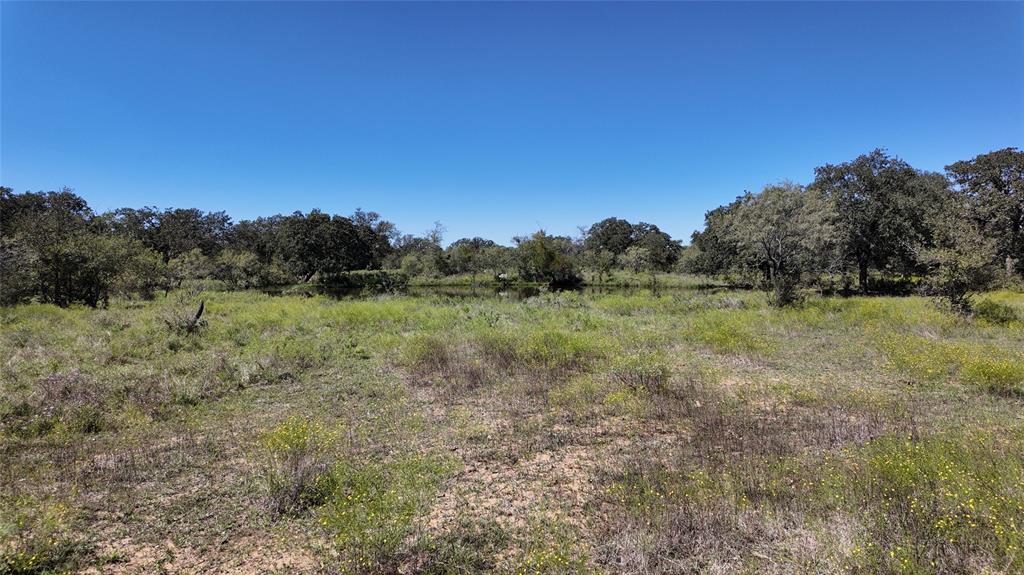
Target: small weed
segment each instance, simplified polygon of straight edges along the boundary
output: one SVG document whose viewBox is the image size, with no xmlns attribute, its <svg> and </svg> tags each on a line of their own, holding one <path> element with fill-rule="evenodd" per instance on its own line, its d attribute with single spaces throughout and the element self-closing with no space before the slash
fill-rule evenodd
<svg viewBox="0 0 1024 575">
<path fill-rule="evenodd" d="M 420 538 L 409 552 L 398 571 L 402 573 L 415 573 L 423 575 L 458 575 L 488 572 L 495 568 L 497 555 L 508 542 L 509 536 L 498 524 L 492 521 L 480 521 L 476 518 L 463 517 L 454 528 L 441 536 Z"/>
<path fill-rule="evenodd" d="M 587 554 L 578 536 L 567 525 L 549 517 L 538 517 L 531 521 L 523 555 L 514 571 L 516 575 L 576 574 L 589 572 Z"/>
</svg>

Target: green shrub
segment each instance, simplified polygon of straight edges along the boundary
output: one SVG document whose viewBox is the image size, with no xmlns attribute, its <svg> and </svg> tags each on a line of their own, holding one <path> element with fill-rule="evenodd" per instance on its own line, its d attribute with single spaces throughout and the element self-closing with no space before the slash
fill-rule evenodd
<svg viewBox="0 0 1024 575">
<path fill-rule="evenodd" d="M 974 316 L 989 323 L 997 325 L 1007 325 L 1019 319 L 1016 310 L 1011 306 L 987 299 L 979 301 L 975 304 L 973 310 Z"/>
</svg>

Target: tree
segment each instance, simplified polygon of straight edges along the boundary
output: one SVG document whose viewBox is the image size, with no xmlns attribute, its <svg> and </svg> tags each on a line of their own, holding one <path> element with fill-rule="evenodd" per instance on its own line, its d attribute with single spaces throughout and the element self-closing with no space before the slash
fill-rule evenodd
<svg viewBox="0 0 1024 575">
<path fill-rule="evenodd" d="M 773 305 L 784 306 L 796 298 L 798 288 L 805 279 L 811 279 L 828 270 L 837 253 L 837 243 L 834 228 L 836 216 L 831 201 L 817 190 L 809 190 L 789 181 L 767 186 L 757 194 L 747 192 L 728 205 L 708 212 L 704 231 L 695 233 L 687 264 L 690 271 L 712 275 L 738 274 L 752 284 L 758 283 L 766 290 Z"/>
<path fill-rule="evenodd" d="M 480 265 L 481 269 L 488 272 L 497 279 L 508 279 L 509 275 L 516 269 L 516 250 L 506 246 L 495 244 L 483 249 L 480 255 Z"/>
<path fill-rule="evenodd" d="M 657 271 L 667 272 L 671 270 L 678 260 L 682 250 L 680 243 L 672 239 L 670 235 L 660 230 L 656 225 L 641 222 L 633 226 L 634 234 L 634 240 L 633 245 L 645 248 L 649 253 L 649 264 Z"/>
<path fill-rule="evenodd" d="M 144 207 L 139 209 L 129 208 L 120 208 L 100 215 L 100 224 L 102 228 L 110 233 L 139 241 L 151 249 L 159 250 L 160 244 L 158 235 L 161 213 L 156 207 Z"/>
<path fill-rule="evenodd" d="M 154 264 L 153 252 L 136 240 L 113 236 L 88 233 L 78 233 L 61 238 L 48 246 L 40 255 L 39 283 L 41 294 L 44 300 L 63 307 L 78 302 L 94 307 L 107 302 L 112 292 L 119 288 L 126 291 L 140 288 L 146 296 L 161 282 L 160 267 Z"/>
<path fill-rule="evenodd" d="M 652 285 L 656 282 L 656 277 L 655 273 L 658 268 L 653 259 L 651 250 L 645 247 L 635 245 L 628 248 L 618 259 L 620 265 L 636 274 L 646 273 L 650 273 Z"/>
<path fill-rule="evenodd" d="M 210 258 L 204 255 L 200 249 L 196 248 L 169 261 L 167 265 L 169 280 L 174 287 L 179 287 L 184 282 L 210 278 L 213 274 L 214 268 Z"/>
<path fill-rule="evenodd" d="M 1001 262 L 1007 276 L 1017 273 L 1024 274 L 1024 152 L 1013 147 L 1000 150 L 977 156 L 971 160 L 957 162 L 945 167 L 947 173 L 956 185 L 956 190 L 965 200 L 967 207 L 967 215 L 971 218 L 981 234 L 994 242 L 995 255 Z"/>
<path fill-rule="evenodd" d="M 815 273 L 820 270 L 820 264 L 827 249 L 824 244 L 829 236 L 832 217 L 828 204 L 820 199 L 816 192 L 807 192 L 799 185 L 789 182 L 766 186 L 761 193 L 744 195 L 734 211 L 729 228 L 742 262 L 761 271 L 762 283 L 773 305 L 783 306 L 793 301 L 803 272 Z"/>
<path fill-rule="evenodd" d="M 257 256 L 253 253 L 248 251 L 239 251 L 231 249 L 226 249 L 221 252 L 214 261 L 214 277 L 237 289 L 248 289 L 262 285 L 261 276 L 262 267 Z"/>
<path fill-rule="evenodd" d="M 520 237 L 514 238 L 517 245 L 517 251 L 519 258 L 519 276 L 528 281 L 542 281 L 552 285 L 574 285 L 579 283 L 580 279 L 576 273 L 574 263 L 570 255 L 572 250 L 572 242 L 569 238 L 546 235 L 545 231 L 541 230 L 528 237 Z"/>
<path fill-rule="evenodd" d="M 745 267 L 739 252 L 740 248 L 732 230 L 731 223 L 735 212 L 745 196 L 742 196 L 730 204 L 713 209 L 706 213 L 704 230 L 695 232 L 691 235 L 691 250 L 685 271 L 708 276 L 724 276 L 736 272 L 743 272 Z"/>
<path fill-rule="evenodd" d="M 0 305 L 12 305 L 28 301 L 34 293 L 38 283 L 37 272 L 38 257 L 35 252 L 22 242 L 14 238 L 0 237 L 0 282 Z"/>
<path fill-rule="evenodd" d="M 940 297 L 956 312 L 966 315 L 972 312 L 972 294 L 988 286 L 997 273 L 994 255 L 998 252 L 998 243 L 995 239 L 986 237 L 982 232 L 982 226 L 968 216 L 971 207 L 962 203 L 947 202 L 948 210 L 940 215 L 936 227 L 935 245 L 923 251 L 922 258 L 930 267 L 926 286 L 931 292 Z"/>
<path fill-rule="evenodd" d="M 373 263 L 372 248 L 365 241 L 365 237 L 350 219 L 342 216 L 333 216 L 313 209 L 308 215 L 297 212 L 283 220 L 281 228 L 282 252 L 284 261 L 302 281 L 310 281 L 315 275 L 328 282 L 331 275 L 358 269 L 367 269 Z"/>
<path fill-rule="evenodd" d="M 626 220 L 611 217 L 594 224 L 590 227 L 584 240 L 584 249 L 591 251 L 599 251 L 606 250 L 617 256 L 621 255 L 633 244 L 634 238 L 633 226 Z"/>
<path fill-rule="evenodd" d="M 206 213 L 194 208 L 188 209 L 168 209 L 158 215 L 152 247 L 162 254 L 166 262 L 194 249 L 200 249 L 206 256 L 214 256 L 225 246 L 231 227 L 230 217 L 223 211 Z"/>
<path fill-rule="evenodd" d="M 446 250 L 449 271 L 453 273 L 470 273 L 472 277 L 472 282 L 475 283 L 477 274 L 484 269 L 483 255 L 487 249 L 497 245 L 492 241 L 477 237 L 471 238 L 464 238 L 452 243 Z"/>
<path fill-rule="evenodd" d="M 366 212 L 361 209 L 357 209 L 350 218 L 355 227 L 361 242 L 361 247 L 366 250 L 366 269 L 380 269 L 385 260 L 392 250 L 391 240 L 397 231 L 393 223 L 381 219 L 380 215 L 375 212 Z"/>
<path fill-rule="evenodd" d="M 884 151 L 877 149 L 850 162 L 837 165 L 828 164 L 815 169 L 816 177 L 812 187 L 835 205 L 837 215 L 836 228 L 844 258 L 857 268 L 860 290 L 867 291 L 869 270 L 873 267 L 881 271 L 898 271 L 906 275 L 917 265 L 916 255 L 927 239 L 927 206 L 935 204 L 935 194 L 940 194 L 942 190 L 937 188 L 935 179 L 917 171 L 904 161 L 888 156 Z"/>
<path fill-rule="evenodd" d="M 581 263 L 584 268 L 590 270 L 598 276 L 598 282 L 602 282 L 605 276 L 609 274 L 615 265 L 617 260 L 615 254 L 608 250 L 604 249 L 584 249 L 581 255 Z"/>
<path fill-rule="evenodd" d="M 286 216 L 276 215 L 269 217 L 261 217 L 254 220 L 243 220 L 233 225 L 227 238 L 226 244 L 229 248 L 240 251 L 246 251 L 254 253 L 263 265 L 269 265 L 276 261 L 281 260 L 284 256 L 282 248 L 282 227 Z"/>
</svg>

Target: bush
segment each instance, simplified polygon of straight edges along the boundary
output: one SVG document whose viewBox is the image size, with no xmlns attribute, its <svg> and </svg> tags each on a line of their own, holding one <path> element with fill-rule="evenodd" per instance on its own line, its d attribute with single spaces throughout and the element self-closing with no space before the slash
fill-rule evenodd
<svg viewBox="0 0 1024 575">
<path fill-rule="evenodd" d="M 974 307 L 973 312 L 975 317 L 995 325 L 1007 325 L 1019 319 L 1016 310 L 1011 306 L 990 300 L 985 299 L 978 302 Z"/>
<path fill-rule="evenodd" d="M 274 515 L 295 514 L 324 503 L 334 490 L 334 479 L 330 472 L 331 463 L 329 457 L 331 438 L 321 424 L 297 418 L 292 418 L 279 425 L 262 437 L 261 442 L 264 451 L 258 475 L 264 494 L 265 506 Z"/>
</svg>

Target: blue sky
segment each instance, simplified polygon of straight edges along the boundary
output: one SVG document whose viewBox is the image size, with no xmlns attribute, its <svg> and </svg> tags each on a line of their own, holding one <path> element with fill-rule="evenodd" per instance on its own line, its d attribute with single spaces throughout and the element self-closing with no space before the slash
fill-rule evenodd
<svg viewBox="0 0 1024 575">
<path fill-rule="evenodd" d="M 923 169 L 941 170 L 948 163 L 1007 146 L 1024 146 L 1024 3 L 650 3 L 361 4 L 347 3 L 3 3 L 0 9 L 0 182 L 19 191 L 74 187 L 96 210 L 147 205 L 225 210 L 237 219 L 317 208 L 346 215 L 358 207 L 379 212 L 406 232 L 421 233 L 439 219 L 448 228 L 447 240 L 479 235 L 501 241 L 540 228 L 563 235 L 610 215 L 654 223 L 680 239 L 702 225 L 704 211 L 784 177 L 806 184 L 819 164 L 845 161 L 880 146 Z"/>
</svg>

